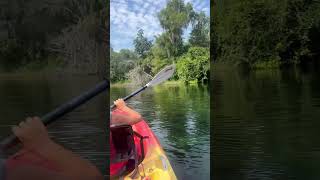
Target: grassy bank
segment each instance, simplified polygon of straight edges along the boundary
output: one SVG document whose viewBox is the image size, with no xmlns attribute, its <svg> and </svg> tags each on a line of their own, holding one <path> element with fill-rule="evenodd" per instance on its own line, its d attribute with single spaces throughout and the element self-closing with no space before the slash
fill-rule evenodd
<svg viewBox="0 0 320 180">
<path fill-rule="evenodd" d="M 124 87 L 131 86 L 135 86 L 137 85 L 133 85 L 130 81 L 122 81 L 120 82 L 115 82 L 111 83 L 111 86 L 114 87 Z M 168 86 L 177 85 L 185 85 L 186 83 L 180 80 L 168 80 L 170 81 L 166 81 L 161 84 L 162 85 Z M 191 81 L 189 82 L 188 83 L 188 84 L 193 85 L 193 84 L 197 84 L 197 81 Z"/>
<path fill-rule="evenodd" d="M 254 69 L 279 69 L 281 65 L 281 64 L 280 60 L 271 60 L 269 61 L 258 61 L 253 64 L 251 68 Z"/>
<path fill-rule="evenodd" d="M 120 81 L 118 82 L 111 82 L 111 86 L 114 87 L 123 87 L 132 85 L 130 81 Z"/>
<path fill-rule="evenodd" d="M 225 69 L 240 68 L 244 68 L 254 70 L 263 70 L 274 69 L 278 69 L 282 66 L 285 66 L 280 61 L 276 60 L 271 60 L 269 61 L 256 61 L 256 62 L 251 64 L 247 63 L 235 63 L 235 64 L 231 62 L 220 62 L 222 61 L 212 63 L 212 66 L 214 66 L 214 68 Z"/>
</svg>

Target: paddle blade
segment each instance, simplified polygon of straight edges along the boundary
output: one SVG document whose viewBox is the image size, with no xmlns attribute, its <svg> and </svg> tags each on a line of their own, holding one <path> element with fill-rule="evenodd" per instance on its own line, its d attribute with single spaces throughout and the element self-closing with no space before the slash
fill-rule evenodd
<svg viewBox="0 0 320 180">
<path fill-rule="evenodd" d="M 170 78 L 171 78 L 175 71 L 175 65 L 170 65 L 168 66 L 167 66 L 163 69 L 157 74 L 155 76 L 146 86 L 150 87 L 151 85 L 151 87 L 161 83 L 165 81 Z"/>
</svg>

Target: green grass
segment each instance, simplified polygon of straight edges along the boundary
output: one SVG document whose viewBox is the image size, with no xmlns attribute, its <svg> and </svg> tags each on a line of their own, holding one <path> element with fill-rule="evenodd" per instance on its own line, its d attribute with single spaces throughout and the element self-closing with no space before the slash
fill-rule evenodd
<svg viewBox="0 0 320 180">
<path fill-rule="evenodd" d="M 256 62 L 252 65 L 252 69 L 276 69 L 280 68 L 281 64 L 280 61 L 276 60 L 272 60 L 268 61 L 260 61 Z"/>
<path fill-rule="evenodd" d="M 112 82 L 111 85 L 113 87 L 121 87 L 130 86 L 131 84 L 132 83 L 128 80 L 124 81 L 116 82 Z M 162 85 L 179 85 L 184 84 L 184 82 L 179 80 L 169 80 L 164 82 L 163 81 Z"/>
<path fill-rule="evenodd" d="M 190 81 L 187 83 L 183 82 L 185 81 L 179 80 L 168 80 L 162 83 L 161 84 L 161 85 L 166 86 L 170 86 L 183 85 L 187 84 L 192 85 L 197 85 L 198 83 L 198 81 L 196 80 Z M 129 80 L 125 80 L 127 81 L 115 82 L 111 83 L 111 86 L 114 87 L 123 87 L 130 86 L 132 85 L 130 81 Z"/>
<path fill-rule="evenodd" d="M 130 81 L 128 80 L 123 80 L 125 81 L 111 82 L 111 86 L 116 87 L 122 87 L 130 85 Z"/>
<path fill-rule="evenodd" d="M 162 84 L 165 85 L 177 85 L 182 84 L 185 82 L 178 80 L 168 80 L 170 81 L 166 81 Z"/>
</svg>

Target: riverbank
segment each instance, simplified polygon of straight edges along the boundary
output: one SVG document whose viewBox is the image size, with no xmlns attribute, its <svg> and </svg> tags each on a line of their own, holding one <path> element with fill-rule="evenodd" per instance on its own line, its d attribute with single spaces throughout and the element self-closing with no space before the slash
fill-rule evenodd
<svg viewBox="0 0 320 180">
<path fill-rule="evenodd" d="M 250 71 L 258 71 L 263 70 L 261 71 L 270 70 L 277 70 L 291 68 L 303 68 L 301 69 L 310 68 L 319 68 L 320 64 L 315 60 L 311 60 L 307 62 L 301 63 L 295 63 L 281 62 L 277 60 L 272 60 L 270 61 L 258 61 L 254 63 L 251 65 L 247 63 L 243 63 L 225 62 L 220 61 L 216 62 L 212 62 L 211 66 L 213 70 L 213 75 L 214 73 L 214 69 L 225 70 L 236 69 L 240 69 Z"/>
<path fill-rule="evenodd" d="M 82 69 L 62 68 L 64 67 L 58 66 L 55 67 L 51 66 L 49 67 L 47 67 L 36 69 L 26 67 L 17 69 L 18 70 L 10 71 L 0 71 L 0 77 L 20 77 L 27 76 L 25 77 L 42 76 L 81 76 L 79 77 L 86 76 L 102 76 L 103 78 L 107 78 L 107 71 L 101 75 L 98 72 L 86 71 Z"/>
<path fill-rule="evenodd" d="M 55 79 L 59 80 L 62 79 L 68 79 L 76 77 L 82 78 L 93 77 L 98 77 L 98 75 L 96 74 L 75 73 L 69 72 L 49 71 L 26 71 L 24 72 L 9 72 L 11 73 L 5 72 L 0 73 L 0 80 L 32 80 L 51 79 Z"/>
<path fill-rule="evenodd" d="M 41 61 L 31 62 L 27 64 L 21 65 L 14 68 L 9 69 L 4 67 L 0 65 L 0 74 L 5 74 L 10 76 L 14 75 L 37 74 L 42 73 L 46 74 L 61 75 L 65 74 L 82 75 L 97 75 L 104 74 L 103 77 L 108 77 L 108 70 L 107 72 L 108 66 L 104 69 L 100 68 L 100 69 L 96 68 L 96 64 L 89 63 L 80 65 L 66 65 L 65 62 L 59 59 L 55 58 L 51 58 L 46 60 Z"/>
<path fill-rule="evenodd" d="M 111 86 L 114 87 L 122 87 L 135 86 L 137 86 L 133 84 L 129 81 L 123 81 L 119 82 L 115 82 L 111 83 Z M 168 80 L 170 81 L 163 82 L 162 85 L 181 85 L 187 84 L 184 81 L 178 80 Z M 191 81 L 187 83 L 188 84 L 198 84 L 198 82 L 196 81 Z"/>
</svg>

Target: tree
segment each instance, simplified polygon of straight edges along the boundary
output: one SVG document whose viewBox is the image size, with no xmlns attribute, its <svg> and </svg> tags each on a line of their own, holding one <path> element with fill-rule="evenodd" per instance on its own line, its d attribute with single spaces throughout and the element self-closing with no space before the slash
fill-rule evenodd
<svg viewBox="0 0 320 180">
<path fill-rule="evenodd" d="M 180 56 L 183 45 L 182 37 L 183 31 L 183 29 L 187 27 L 190 22 L 192 18 L 193 10 L 192 6 L 190 3 L 184 4 L 183 0 L 171 0 L 167 3 L 166 7 L 159 12 L 158 17 L 161 27 L 165 30 L 165 34 L 162 37 L 169 40 L 167 43 L 170 45 L 160 46 L 168 48 L 167 51 L 168 57 L 175 57 Z"/>
<path fill-rule="evenodd" d="M 142 29 L 139 29 L 137 35 L 137 36 L 134 40 L 135 51 L 141 58 L 145 58 L 146 57 L 148 53 L 151 48 L 152 44 L 152 43 L 151 39 L 150 41 L 145 37 L 143 36 L 143 32 L 144 33 Z"/>
<path fill-rule="evenodd" d="M 281 40 L 285 34 L 283 34 L 282 24 L 285 16 L 284 12 L 285 8 L 283 1 L 265 1 L 261 0 L 253 1 L 248 0 L 238 1 L 232 0 L 225 4 L 225 5 L 229 7 L 215 8 L 217 11 L 215 18 L 216 23 L 215 30 L 218 40 L 218 50 L 219 54 L 218 60 L 225 61 L 230 61 L 238 64 L 242 63 L 250 66 L 251 67 L 256 63 L 260 61 L 268 61 L 278 59 L 277 50 L 277 45 Z M 217 2 L 217 6 L 220 5 L 219 7 L 223 5 L 223 3 Z"/>
<path fill-rule="evenodd" d="M 215 59 L 219 61 L 230 61 L 237 64 L 242 63 L 246 64 L 254 68 L 261 65 L 272 65 L 276 66 L 290 64 L 298 64 L 308 62 L 311 60 L 317 60 L 320 55 L 319 51 L 320 27 L 320 5 L 317 1 L 309 0 L 282 0 L 278 1 L 268 0 L 255 0 L 257 1 L 245 0 L 240 1 L 232 0 L 217 0 L 213 11 L 214 29 L 213 33 L 215 46 L 213 50 Z"/>
<path fill-rule="evenodd" d="M 110 63 L 110 78 L 112 82 L 123 81 L 127 79 L 127 73 L 135 67 L 137 59 L 138 59 L 136 54 L 133 52 L 127 49 L 121 49 L 120 52 L 115 52 L 111 47 L 110 50 L 110 56 L 111 54 Z"/>
<path fill-rule="evenodd" d="M 180 57 L 177 64 L 177 74 L 180 80 L 182 80 L 186 82 L 194 80 L 197 80 L 198 82 L 205 81 L 209 79 L 209 72 L 210 68 L 209 55 L 209 50 L 208 48 L 198 47 L 191 47 L 186 54 Z"/>
<path fill-rule="evenodd" d="M 192 26 L 193 28 L 190 34 L 189 42 L 192 46 L 209 47 L 210 38 L 209 37 L 209 26 L 210 20 L 209 22 L 209 17 L 206 16 L 204 12 L 200 12 L 198 15 L 197 13 L 192 23 Z"/>
<path fill-rule="evenodd" d="M 33 64 L 38 67 L 45 66 L 58 59 L 63 59 L 66 64 L 79 65 L 78 62 L 84 62 L 88 65 L 85 69 L 94 73 L 98 67 L 106 66 L 103 59 L 107 57 L 104 53 L 106 50 L 101 37 L 107 37 L 107 35 L 100 35 L 106 32 L 107 27 L 105 23 L 109 20 L 105 16 L 106 7 L 104 1 L 100 0 L 30 0 L 26 1 L 14 0 L 6 1 L 2 0 L 0 3 L 1 10 L 0 15 L 0 57 L 6 60 L 0 62 L 0 66 L 5 67 L 4 69 L 13 70 Z M 3 34 L 6 34 L 3 39 Z"/>
<path fill-rule="evenodd" d="M 173 44 L 170 43 L 169 34 L 165 32 L 160 35 L 156 37 L 156 42 L 154 46 L 152 48 L 152 52 L 155 57 L 164 58 L 170 58 L 170 51 L 173 47 L 172 48 Z"/>
</svg>

